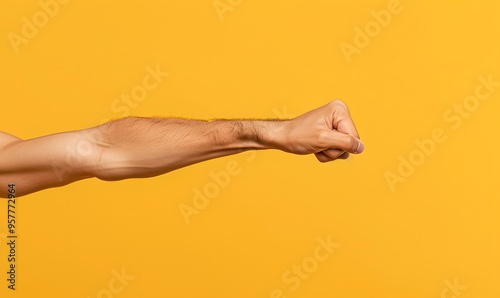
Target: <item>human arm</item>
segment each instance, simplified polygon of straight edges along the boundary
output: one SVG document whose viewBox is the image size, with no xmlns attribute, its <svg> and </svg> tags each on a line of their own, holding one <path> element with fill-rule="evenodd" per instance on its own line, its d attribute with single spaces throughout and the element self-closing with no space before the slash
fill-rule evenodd
<svg viewBox="0 0 500 298">
<path fill-rule="evenodd" d="M 8 142 L 0 144 L 0 197 L 7 197 L 7 184 L 15 182 L 18 197 L 47 188 L 65 185 L 78 180 L 94 177 L 109 181 L 131 178 L 140 178 L 156 176 L 202 161 L 242 152 L 247 150 L 276 149 L 295 154 L 314 154 L 322 163 L 340 158 L 346 158 L 349 153 L 362 153 L 363 147 L 347 107 L 342 101 L 332 101 L 326 105 L 290 120 L 219 120 L 209 121 L 172 118 L 155 118 L 129 117 L 113 121 L 89 129 L 55 134 L 28 140 L 12 139 Z"/>
</svg>

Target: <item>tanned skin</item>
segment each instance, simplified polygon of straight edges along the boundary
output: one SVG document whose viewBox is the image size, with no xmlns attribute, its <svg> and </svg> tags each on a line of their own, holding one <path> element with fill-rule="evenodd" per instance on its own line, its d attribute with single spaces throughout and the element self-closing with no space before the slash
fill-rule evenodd
<svg viewBox="0 0 500 298">
<path fill-rule="evenodd" d="M 87 129 L 59 133 L 26 140 L 21 139 L 0 131 L 0 197 L 4 198 L 8 196 L 8 184 L 15 183 L 18 197 L 48 188 L 59 187 L 80 180 L 94 177 L 107 181 L 157 176 L 190 165 L 207 160 L 243 152 L 249 150 L 275 149 L 294 154 L 314 154 L 321 163 L 348 158 L 350 153 L 359 154 L 364 148 L 345 102 L 334 100 L 323 106 L 308 112 L 296 118 L 287 120 L 215 120 L 211 121 L 168 118 L 127 117 Z"/>
</svg>

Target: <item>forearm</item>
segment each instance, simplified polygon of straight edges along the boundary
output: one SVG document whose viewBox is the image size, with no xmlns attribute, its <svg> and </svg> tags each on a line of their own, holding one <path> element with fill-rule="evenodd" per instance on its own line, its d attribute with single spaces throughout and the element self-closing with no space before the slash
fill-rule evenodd
<svg viewBox="0 0 500 298">
<path fill-rule="evenodd" d="M 284 121 L 226 120 L 205 121 L 170 118 L 149 118 L 129 117 L 105 124 L 99 127 L 100 135 L 98 143 L 100 150 L 100 164 L 96 173 L 97 177 L 104 180 L 114 180 L 155 176 L 196 163 L 253 149 L 278 149 Z"/>
</svg>

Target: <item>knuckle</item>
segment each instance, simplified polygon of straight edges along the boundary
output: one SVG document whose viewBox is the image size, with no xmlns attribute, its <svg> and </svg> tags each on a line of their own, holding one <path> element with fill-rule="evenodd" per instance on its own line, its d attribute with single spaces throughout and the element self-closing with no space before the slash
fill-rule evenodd
<svg viewBox="0 0 500 298">
<path fill-rule="evenodd" d="M 331 102 L 332 104 L 332 108 L 338 117 L 339 116 L 345 116 L 349 117 L 350 114 L 349 109 L 347 105 L 344 101 L 340 100 L 335 100 Z"/>
<path fill-rule="evenodd" d="M 340 107 L 347 108 L 347 106 L 344 101 L 343 101 L 339 99 L 336 99 L 331 101 L 331 105 L 335 106 L 336 107 Z"/>
</svg>

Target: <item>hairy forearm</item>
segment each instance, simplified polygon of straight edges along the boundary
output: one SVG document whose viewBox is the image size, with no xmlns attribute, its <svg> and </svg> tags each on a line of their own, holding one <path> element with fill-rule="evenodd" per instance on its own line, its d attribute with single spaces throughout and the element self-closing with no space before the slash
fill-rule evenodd
<svg viewBox="0 0 500 298">
<path fill-rule="evenodd" d="M 173 118 L 151 118 L 130 117 L 113 121 L 98 127 L 100 131 L 98 143 L 101 152 L 99 166 L 95 176 L 104 180 L 114 180 L 155 176 L 196 163 L 253 149 L 279 149 L 279 135 L 283 128 L 284 121 L 227 120 L 204 121 Z"/>
</svg>

